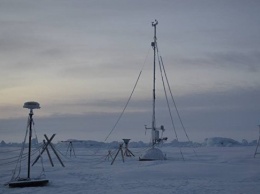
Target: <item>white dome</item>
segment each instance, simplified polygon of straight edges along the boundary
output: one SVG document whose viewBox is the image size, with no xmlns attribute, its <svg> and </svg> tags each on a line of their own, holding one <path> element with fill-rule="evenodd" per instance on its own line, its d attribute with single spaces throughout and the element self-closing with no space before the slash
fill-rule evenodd
<svg viewBox="0 0 260 194">
<path fill-rule="evenodd" d="M 164 160 L 166 159 L 163 153 L 160 149 L 156 148 L 152 148 L 148 150 L 147 150 L 145 154 L 139 159 L 141 160 Z"/>
<path fill-rule="evenodd" d="M 25 102 L 23 108 L 34 109 L 40 109 L 40 104 L 37 102 L 31 101 L 29 102 Z"/>
</svg>

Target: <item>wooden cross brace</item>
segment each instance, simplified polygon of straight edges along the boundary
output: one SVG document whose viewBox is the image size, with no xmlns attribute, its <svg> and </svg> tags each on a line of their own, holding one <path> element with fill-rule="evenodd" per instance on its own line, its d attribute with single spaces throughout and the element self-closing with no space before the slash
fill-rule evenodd
<svg viewBox="0 0 260 194">
<path fill-rule="evenodd" d="M 46 149 L 49 158 L 52 165 L 53 166 L 54 166 L 51 158 L 49 153 L 48 146 L 50 146 L 56 156 L 63 167 L 65 167 L 65 166 L 59 156 L 57 152 L 51 142 L 56 134 L 53 134 L 50 139 L 48 138 L 46 134 L 44 134 L 44 136 L 47 141 L 47 142 L 46 144 L 44 140 L 44 145 L 41 152 L 35 160 L 32 165 L 33 166 L 39 159 Z"/>
</svg>

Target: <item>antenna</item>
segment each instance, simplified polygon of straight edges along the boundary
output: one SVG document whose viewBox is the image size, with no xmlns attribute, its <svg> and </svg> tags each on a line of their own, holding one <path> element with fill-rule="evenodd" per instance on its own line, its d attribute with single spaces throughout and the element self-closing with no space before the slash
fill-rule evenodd
<svg viewBox="0 0 260 194">
<path fill-rule="evenodd" d="M 156 51 L 157 45 L 156 28 L 157 24 L 158 26 L 158 22 L 156 19 L 153 23 L 152 21 L 152 25 L 154 28 L 154 40 L 151 44 L 152 48 L 153 46 L 154 54 L 153 71 L 153 102 L 152 119 L 152 131 L 151 129 L 152 137 L 152 145 L 154 146 L 156 143 L 154 136 L 155 136 L 154 134 L 156 133 L 155 116 L 155 103 L 156 95 L 155 91 L 156 83 L 155 85 L 156 77 Z"/>
<path fill-rule="evenodd" d="M 37 102 L 31 101 L 29 102 L 25 102 L 23 108 L 27 108 L 31 110 L 36 109 L 40 109 L 40 104 Z"/>
<path fill-rule="evenodd" d="M 18 162 L 20 162 L 20 169 L 21 167 L 21 161 L 26 140 L 28 130 L 29 128 L 29 139 L 28 158 L 28 171 L 27 178 L 19 178 L 20 170 L 19 171 L 18 177 L 14 178 L 14 174 L 10 182 L 8 182 L 9 187 L 27 187 L 46 186 L 44 185 L 48 184 L 49 180 L 40 178 L 32 179 L 30 177 L 30 168 L 31 150 L 31 141 L 32 135 L 33 113 L 33 109 L 40 109 L 40 105 L 38 102 L 30 101 L 24 103 L 23 108 L 26 108 L 30 110 L 29 115 L 27 126 L 26 135 L 24 140 L 23 147 L 20 154 Z M 47 137 L 47 140 L 49 143 L 48 139 Z"/>
<path fill-rule="evenodd" d="M 143 158 L 139 158 L 139 161 L 146 161 L 151 160 L 162 159 L 166 158 L 163 155 L 162 151 L 159 149 L 155 148 L 156 144 L 160 144 L 159 143 L 164 141 L 168 139 L 166 138 L 160 137 L 160 129 L 162 132 L 163 133 L 165 129 L 163 125 L 160 128 L 156 127 L 156 117 L 155 113 L 156 95 L 156 51 L 158 51 L 157 47 L 157 43 L 156 28 L 158 24 L 158 20 L 157 22 L 156 18 L 154 22 L 152 22 L 152 26 L 154 29 L 154 33 L 153 42 L 151 42 L 151 46 L 152 46 L 154 52 L 153 63 L 153 89 L 152 103 L 153 101 L 152 108 L 152 122 L 151 127 L 147 127 L 145 124 L 145 129 L 151 129 L 151 134 L 152 148 L 148 150 L 146 156 L 145 154 Z M 154 156 L 151 155 L 154 154 Z"/>
<path fill-rule="evenodd" d="M 156 26 L 158 24 L 158 20 L 157 22 L 156 18 L 154 22 L 152 22 L 152 26 Z"/>
<path fill-rule="evenodd" d="M 29 149 L 28 154 L 28 169 L 27 178 L 30 179 L 30 165 L 31 149 L 31 143 L 32 133 L 32 129 L 33 117 L 32 119 L 33 113 L 33 109 L 40 109 L 40 104 L 37 102 L 32 101 L 28 102 L 25 102 L 23 106 L 23 108 L 25 108 L 30 109 L 29 118 L 29 146 L 28 151 Z"/>
</svg>

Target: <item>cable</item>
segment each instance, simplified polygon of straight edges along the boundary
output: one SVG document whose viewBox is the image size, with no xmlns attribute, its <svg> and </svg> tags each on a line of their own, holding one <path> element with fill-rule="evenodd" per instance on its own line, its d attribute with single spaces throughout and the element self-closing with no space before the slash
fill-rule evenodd
<svg viewBox="0 0 260 194">
<path fill-rule="evenodd" d="M 170 92 L 173 103 L 176 110 L 176 112 L 182 127 L 185 134 L 190 144 L 191 143 L 192 143 L 186 131 L 186 128 L 185 128 L 182 120 L 180 115 L 175 101 L 171 90 L 169 82 L 167 76 L 163 62 L 162 58 L 160 55 L 161 62 L 163 69 L 166 80 L 168 86 L 169 92 Z M 193 152 L 195 153 L 196 157 L 197 155 L 194 149 L 193 150 Z"/>
<path fill-rule="evenodd" d="M 114 126 L 108 135 L 105 139 L 105 141 L 107 140 L 110 135 L 116 127 L 118 123 L 123 115 L 130 101 L 136 87 L 142 72 L 142 69 L 139 74 L 133 89 L 127 101 L 127 103 L 126 103 L 124 108 L 116 122 Z"/>
<path fill-rule="evenodd" d="M 44 174 L 45 170 L 44 172 L 43 158 L 41 154 L 40 153 L 41 146 L 40 145 L 35 153 L 38 151 L 40 156 L 41 162 L 42 171 L 40 175 L 40 178 L 43 174 L 45 177 L 45 172 Z M 35 135 L 37 143 L 38 145 L 39 143 L 37 135 L 35 128 L 35 124 L 33 119 L 32 118 L 33 128 Z"/>
<path fill-rule="evenodd" d="M 22 149 L 14 149 L 16 150 L 12 150 L 0 151 L 0 154 L 5 153 L 15 152 L 20 150 Z"/>
<path fill-rule="evenodd" d="M 161 77 L 163 85 L 165 96 L 169 112 L 170 118 L 171 118 L 171 122 L 173 127 L 173 129 L 175 133 L 176 140 L 179 142 L 178 137 L 175 126 L 174 124 L 172 115 L 171 110 L 169 103 L 168 97 L 165 86 L 164 79 L 162 71 L 162 66 L 161 62 L 159 58 L 158 47 L 157 48 L 157 53 L 159 65 L 160 69 Z M 180 145 L 179 148 L 183 161 L 184 159 L 184 158 Z"/>
<path fill-rule="evenodd" d="M 21 162 L 23 154 L 24 148 L 25 148 L 25 144 L 28 132 L 29 124 L 29 119 L 30 119 L 28 116 L 26 131 L 24 139 L 20 153 L 19 157 L 16 164 L 15 168 L 13 172 L 13 174 L 10 181 L 11 181 L 17 178 L 20 174 L 21 170 Z M 18 167 L 18 163 L 19 165 L 20 163 L 18 173 L 16 177 L 16 178 L 14 178 L 16 171 Z"/>
<path fill-rule="evenodd" d="M 146 60 L 147 60 L 150 49 L 149 49 L 144 62 L 140 72 L 139 73 L 139 74 L 136 81 L 133 89 L 123 109 L 123 110 L 119 116 L 115 124 L 112 129 L 107 136 L 104 141 L 106 142 L 106 141 L 111 134 L 114 130 L 119 122 L 125 111 L 129 103 L 134 92 L 139 80 L 142 73 L 142 71 L 144 67 L 145 63 L 146 65 Z"/>
</svg>

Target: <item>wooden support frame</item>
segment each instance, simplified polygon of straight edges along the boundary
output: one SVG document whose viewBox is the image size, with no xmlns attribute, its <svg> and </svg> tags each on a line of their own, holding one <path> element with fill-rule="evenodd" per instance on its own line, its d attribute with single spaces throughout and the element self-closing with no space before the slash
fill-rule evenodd
<svg viewBox="0 0 260 194">
<path fill-rule="evenodd" d="M 49 145 L 56 156 L 63 168 L 64 167 L 65 167 L 64 163 L 63 163 L 54 147 L 51 142 L 56 134 L 53 134 L 50 139 L 48 138 L 46 134 L 44 134 L 44 136 L 47 141 L 47 144 L 44 139 L 44 144 L 42 150 L 33 163 L 32 166 L 36 163 L 44 152 L 46 150 L 47 153 L 51 164 L 53 167 L 54 165 L 50 155 L 48 148 Z"/>
</svg>

